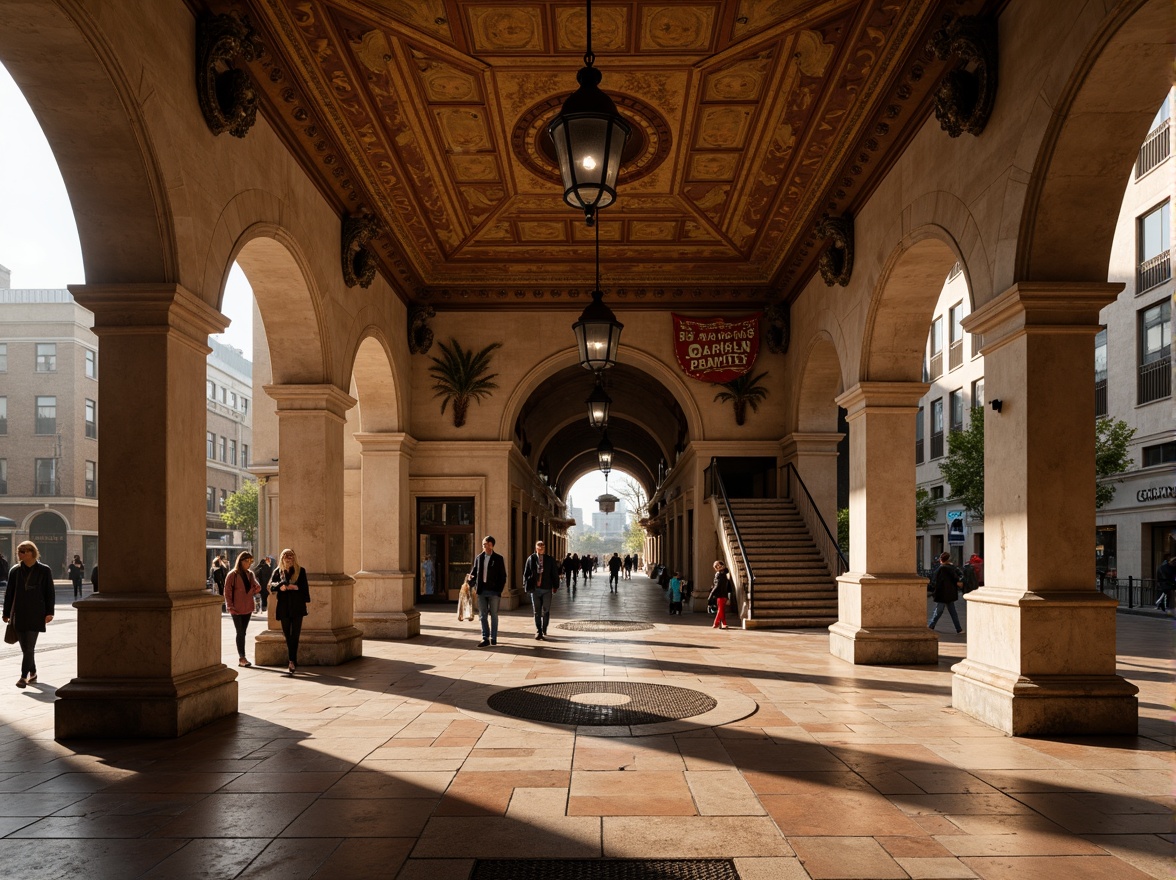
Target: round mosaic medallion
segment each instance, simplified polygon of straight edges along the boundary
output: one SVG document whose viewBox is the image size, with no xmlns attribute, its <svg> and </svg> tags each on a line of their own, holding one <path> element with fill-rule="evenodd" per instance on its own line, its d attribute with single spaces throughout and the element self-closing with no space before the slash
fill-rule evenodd
<svg viewBox="0 0 1176 880">
<path fill-rule="evenodd" d="M 701 692 L 674 686 L 635 682 L 613 681 L 582 681 L 534 685 L 504 690 L 490 696 L 486 704 L 491 709 L 502 714 L 533 721 L 569 725 L 600 726 L 642 725 L 690 718 L 713 710 L 718 704 L 714 698 Z"/>
<path fill-rule="evenodd" d="M 654 629 L 654 625 L 645 621 L 603 620 L 574 620 L 568 622 L 557 624 L 555 628 L 574 631 L 597 632 L 623 632 L 649 630 Z"/>
</svg>

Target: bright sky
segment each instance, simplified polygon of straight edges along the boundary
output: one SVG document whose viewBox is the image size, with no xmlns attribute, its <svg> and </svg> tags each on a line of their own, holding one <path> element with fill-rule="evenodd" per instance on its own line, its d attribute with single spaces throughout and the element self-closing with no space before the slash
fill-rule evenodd
<svg viewBox="0 0 1176 880">
<path fill-rule="evenodd" d="M 599 510 L 594 499 L 605 493 L 605 477 L 600 471 L 593 471 L 579 479 L 572 487 L 569 494 L 569 507 L 574 506 L 582 508 L 589 525 L 591 522 L 590 513 Z M 614 470 L 609 475 L 609 489 L 613 495 L 621 497 L 617 489 L 620 480 L 632 479 L 626 472 Z"/>
<path fill-rule="evenodd" d="M 0 264 L 12 271 L 11 287 L 31 289 L 60 289 L 85 282 L 84 266 L 72 206 L 52 152 L 31 109 L 5 68 L 0 64 L 0 207 Z M 227 332 L 213 338 L 242 350 L 252 360 L 252 292 L 240 269 L 235 264 L 227 281 L 222 310 L 233 322 Z"/>
</svg>

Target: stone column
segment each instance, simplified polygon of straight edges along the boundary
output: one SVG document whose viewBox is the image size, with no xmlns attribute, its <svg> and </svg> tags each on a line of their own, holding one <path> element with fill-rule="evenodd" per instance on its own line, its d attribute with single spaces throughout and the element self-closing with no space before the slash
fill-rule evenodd
<svg viewBox="0 0 1176 880">
<path fill-rule="evenodd" d="M 829 527 L 832 534 L 836 537 L 837 525 L 837 467 L 838 445 L 844 435 L 837 433 L 804 433 L 796 432 L 785 437 L 781 444 L 783 461 L 794 465 L 812 497 L 821 516 Z"/>
<path fill-rule="evenodd" d="M 964 323 L 968 332 L 984 334 L 985 392 L 990 405 L 1000 400 L 1001 412 L 990 411 L 985 417 L 985 532 L 1001 539 L 988 541 L 984 588 L 968 594 L 968 657 L 953 668 L 953 706 L 1011 735 L 1134 734 L 1137 729 L 1137 687 L 1116 675 L 1116 601 L 1098 592 L 1092 572 L 1090 550 L 1095 524 L 1093 343 L 1100 309 L 1114 300 L 1122 284 L 1021 283 L 975 311 Z"/>
<path fill-rule="evenodd" d="M 831 653 L 854 664 L 935 664 L 938 659 L 938 640 L 926 622 L 926 580 L 915 575 L 915 467 L 913 450 L 916 407 L 929 385 L 912 382 L 861 382 L 838 397 L 836 402 L 848 411 L 850 454 L 850 541 L 849 572 L 839 577 L 839 620 L 829 628 Z"/>
<path fill-rule="evenodd" d="M 237 711 L 236 672 L 221 664 L 221 599 L 205 590 L 205 383 L 208 334 L 221 332 L 229 323 L 219 312 L 179 285 L 132 284 L 73 286 L 75 300 L 95 314 L 94 332 L 99 336 L 102 397 L 98 420 L 102 451 L 99 463 L 101 592 L 78 602 L 77 677 L 56 691 L 55 737 L 175 737 Z"/>
<path fill-rule="evenodd" d="M 333 385 L 268 385 L 263 389 L 277 403 L 279 462 L 278 556 L 283 548 L 292 548 L 308 574 L 311 602 L 301 635 L 298 661 L 300 665 L 336 665 L 362 655 L 362 633 L 354 624 L 354 579 L 343 572 L 343 444 L 346 412 L 356 401 Z M 269 629 L 256 638 L 256 663 L 266 666 L 285 666 L 289 660 L 280 624 L 275 618 L 277 601 L 269 602 Z"/>
<path fill-rule="evenodd" d="M 355 433 L 355 438 L 362 447 L 361 504 L 362 533 L 361 540 L 361 570 L 355 576 L 355 622 L 368 639 L 405 639 L 420 634 L 420 612 L 415 608 L 414 537 L 411 531 L 409 467 L 417 442 L 404 433 Z"/>
</svg>

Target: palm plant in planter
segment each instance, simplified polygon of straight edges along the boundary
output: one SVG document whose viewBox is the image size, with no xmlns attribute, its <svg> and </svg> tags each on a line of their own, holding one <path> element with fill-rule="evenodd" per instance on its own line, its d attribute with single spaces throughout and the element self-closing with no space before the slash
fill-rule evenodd
<svg viewBox="0 0 1176 880">
<path fill-rule="evenodd" d="M 433 365 L 429 369 L 433 383 L 434 396 L 442 399 L 441 412 L 445 413 L 449 402 L 453 401 L 453 420 L 455 429 L 462 427 L 465 423 L 470 402 L 489 396 L 499 386 L 493 381 L 498 375 L 488 373 L 492 352 L 502 345 L 498 342 L 492 343 L 476 353 L 472 350 L 463 350 L 457 341 L 451 337 L 448 344 L 440 341 L 442 356 L 431 358 Z"/>
<path fill-rule="evenodd" d="M 768 389 L 757 383 L 768 375 L 766 371 L 754 376 L 749 373 L 721 385 L 725 390 L 717 393 L 713 399 L 717 402 L 733 402 L 735 421 L 738 426 L 744 425 L 748 405 L 754 411 L 758 411 L 758 405 L 767 397 Z"/>
</svg>

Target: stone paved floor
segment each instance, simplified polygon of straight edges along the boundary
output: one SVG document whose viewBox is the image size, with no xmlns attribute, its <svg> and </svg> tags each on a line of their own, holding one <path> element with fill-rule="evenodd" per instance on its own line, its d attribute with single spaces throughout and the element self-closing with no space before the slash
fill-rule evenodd
<svg viewBox="0 0 1176 880">
<path fill-rule="evenodd" d="M 714 632 L 703 614 L 667 617 L 660 589 L 639 576 L 610 596 L 603 579 L 556 598 L 550 642 L 536 643 L 527 611 L 505 613 L 498 648 L 478 650 L 476 624 L 456 621 L 453 607 L 423 610 L 423 636 L 409 642 L 367 642 L 364 659 L 336 668 L 308 669 L 293 680 L 270 668 L 240 670 L 240 714 L 175 741 L 53 742 L 52 691 L 73 676 L 77 613 L 67 606 L 45 638 L 39 661 L 43 683 L 20 692 L 13 687 L 19 664 L 11 646 L 0 646 L 0 666 L 9 672 L 0 706 L 0 868 L 4 877 L 168 878 L 211 877 L 466 879 L 476 858 L 734 858 L 742 880 L 813 878 L 985 878 L 989 880 L 1119 880 L 1173 876 L 1172 622 L 1120 614 L 1118 671 L 1141 688 L 1139 737 L 1038 740 L 1008 738 L 950 709 L 950 665 L 964 654 L 964 640 L 943 620 L 938 668 L 853 667 L 830 656 L 824 631 Z M 675 735 L 601 738 L 551 728 L 489 725 L 456 708 L 476 685 L 510 685 L 568 677 L 623 677 L 744 693 L 760 705 L 756 714 L 718 728 L 693 727 Z M 650 620 L 655 630 L 607 634 L 560 631 L 554 625 L 570 617 Z M 225 662 L 235 664 L 231 622 L 224 618 Z"/>
</svg>

